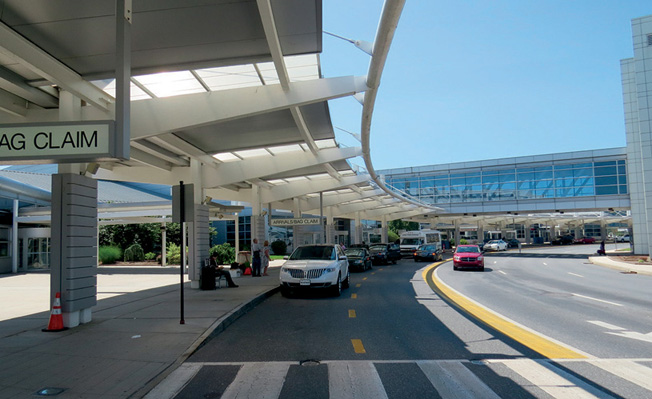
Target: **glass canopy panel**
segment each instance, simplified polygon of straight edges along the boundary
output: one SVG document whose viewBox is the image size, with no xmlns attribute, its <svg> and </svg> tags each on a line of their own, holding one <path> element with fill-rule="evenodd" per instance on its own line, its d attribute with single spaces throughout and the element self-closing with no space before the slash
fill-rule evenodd
<svg viewBox="0 0 652 399">
<path fill-rule="evenodd" d="M 331 139 L 327 139 L 323 140 L 315 140 L 315 142 L 316 146 L 320 149 L 328 148 L 332 148 L 337 146 L 335 140 Z"/>
<path fill-rule="evenodd" d="M 261 74 L 264 81 L 264 84 L 268 85 L 273 84 L 279 84 L 279 79 L 276 70 L 272 62 L 267 62 L 261 63 L 256 64 Z"/>
<path fill-rule="evenodd" d="M 254 86 L 258 86 L 262 85 L 259 77 L 252 64 L 232 66 L 216 68 L 200 69 L 195 71 L 197 74 L 212 91 Z"/>
<path fill-rule="evenodd" d="M 130 88 L 130 100 L 134 101 L 146 99 L 151 99 L 151 96 L 146 93 L 137 86 L 131 81 Z M 115 78 L 106 84 L 106 81 L 97 81 L 91 82 L 111 96 L 115 98 L 116 93 Z"/>
<path fill-rule="evenodd" d="M 270 147 L 268 149 L 271 153 L 275 155 L 280 154 L 292 152 L 303 152 L 303 150 L 300 145 L 296 144 L 291 145 Z"/>
<path fill-rule="evenodd" d="M 138 76 L 133 78 L 144 86 L 155 95 L 160 98 L 186 94 L 206 92 L 204 88 L 196 78 L 188 71 L 179 71 L 177 72 L 167 72 L 155 74 Z"/>
<path fill-rule="evenodd" d="M 226 153 L 222 153 L 214 154 L 213 157 L 218 160 L 222 162 L 228 162 L 237 161 L 241 159 L 232 153 L 228 152 Z"/>
<path fill-rule="evenodd" d="M 258 148 L 254 149 L 244 150 L 234 152 L 236 155 L 244 159 L 246 159 L 256 157 L 267 156 L 271 156 L 271 155 L 266 149 L 262 148 Z"/>
</svg>

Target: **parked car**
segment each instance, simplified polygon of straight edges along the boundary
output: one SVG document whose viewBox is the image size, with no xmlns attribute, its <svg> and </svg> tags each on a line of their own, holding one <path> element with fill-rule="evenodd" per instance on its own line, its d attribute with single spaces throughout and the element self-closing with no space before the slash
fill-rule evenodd
<svg viewBox="0 0 652 399">
<path fill-rule="evenodd" d="M 502 251 L 507 250 L 507 243 L 501 239 L 502 240 L 492 240 L 488 242 L 483 246 L 483 250 L 486 251 Z"/>
<path fill-rule="evenodd" d="M 329 244 L 321 245 L 305 245 L 297 247 L 282 266 L 279 276 L 282 296 L 288 296 L 292 290 L 303 289 L 329 289 L 335 297 L 341 295 L 341 289 L 349 287 L 349 264 L 346 256 L 339 245 Z"/>
<path fill-rule="evenodd" d="M 418 247 L 413 256 L 415 263 L 423 260 L 442 261 L 442 252 L 436 245 L 426 244 L 427 245 L 422 245 Z"/>
<path fill-rule="evenodd" d="M 478 245 L 458 245 L 453 256 L 453 269 L 456 270 L 469 268 L 484 271 L 484 257 Z"/>
<path fill-rule="evenodd" d="M 596 241 L 594 237 L 582 237 L 574 240 L 574 243 L 579 244 L 594 244 Z"/>
<path fill-rule="evenodd" d="M 366 248 L 359 248 L 350 248 L 344 251 L 348 261 L 350 270 L 354 270 L 365 271 L 372 268 L 371 256 L 369 252 Z"/>
<path fill-rule="evenodd" d="M 574 241 L 574 237 L 569 235 L 565 235 L 563 236 L 559 236 L 552 240 L 551 243 L 553 245 L 565 245 L 572 244 Z"/>
<path fill-rule="evenodd" d="M 373 264 L 387 264 L 391 261 L 395 265 L 401 258 L 400 246 L 394 243 L 390 244 L 380 243 L 382 244 L 374 244 L 370 246 L 369 251 L 371 255 L 371 259 Z"/>
<path fill-rule="evenodd" d="M 626 235 L 620 236 L 616 236 L 615 239 L 616 242 L 630 242 L 630 235 L 628 234 Z"/>
<path fill-rule="evenodd" d="M 505 240 L 506 244 L 507 242 L 508 248 L 518 248 L 520 244 L 520 242 L 518 239 L 513 238 Z"/>
</svg>

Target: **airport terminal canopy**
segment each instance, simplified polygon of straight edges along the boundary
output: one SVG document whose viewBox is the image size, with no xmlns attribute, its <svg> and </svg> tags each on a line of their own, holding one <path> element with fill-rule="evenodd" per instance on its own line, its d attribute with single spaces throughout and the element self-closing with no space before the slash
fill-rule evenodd
<svg viewBox="0 0 652 399">
<path fill-rule="evenodd" d="M 376 35 L 375 46 L 370 61 L 370 76 L 322 77 L 319 55 L 322 51 L 322 2 L 318 0 L 275 0 L 239 1 L 209 0 L 179 1 L 157 0 L 70 0 L 66 2 L 7 0 L 0 1 L 0 125 L 55 122 L 67 120 L 114 120 L 121 109 L 119 77 L 127 64 L 128 94 L 129 158 L 98 160 L 99 169 L 89 168 L 97 178 L 173 185 L 183 181 L 201 186 L 204 195 L 223 200 L 252 202 L 252 195 L 273 208 L 318 212 L 320 195 L 333 216 L 377 220 L 410 217 L 433 209 L 390 192 L 371 170 L 363 174 L 347 160 L 369 154 L 368 128 L 362 123 L 362 148 L 345 148 L 336 143 L 327 100 L 376 91 L 391 39 L 405 1 L 386 1 Z M 366 113 L 370 120 L 373 102 L 365 101 Z M 9 145 L 0 148 L 0 155 L 12 150 Z"/>
</svg>

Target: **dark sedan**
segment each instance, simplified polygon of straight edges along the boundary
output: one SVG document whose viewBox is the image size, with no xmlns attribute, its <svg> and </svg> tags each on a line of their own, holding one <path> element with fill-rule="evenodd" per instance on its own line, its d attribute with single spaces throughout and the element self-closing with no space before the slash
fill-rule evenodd
<svg viewBox="0 0 652 399">
<path fill-rule="evenodd" d="M 372 268 L 371 256 L 369 252 L 366 248 L 349 248 L 344 252 L 347 257 L 349 265 L 350 270 L 365 271 Z"/>
<path fill-rule="evenodd" d="M 401 258 L 400 247 L 396 244 L 374 244 L 370 246 L 369 251 L 371 255 L 372 262 L 375 264 L 387 264 L 391 261 L 395 265 Z"/>
<path fill-rule="evenodd" d="M 574 241 L 574 237 L 569 235 L 564 235 L 566 236 L 561 236 L 557 237 L 551 241 L 552 246 L 553 245 L 568 245 L 573 243 Z"/>
<path fill-rule="evenodd" d="M 442 250 L 438 249 L 436 245 L 420 245 L 414 253 L 414 261 L 417 262 L 424 260 L 429 261 L 427 260 L 436 261 L 442 261 Z"/>
</svg>

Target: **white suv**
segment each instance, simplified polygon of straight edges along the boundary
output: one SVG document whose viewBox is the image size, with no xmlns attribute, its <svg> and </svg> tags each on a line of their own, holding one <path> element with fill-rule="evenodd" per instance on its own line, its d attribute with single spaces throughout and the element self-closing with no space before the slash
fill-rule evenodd
<svg viewBox="0 0 652 399">
<path fill-rule="evenodd" d="M 292 290 L 306 288 L 320 288 L 329 289 L 336 296 L 341 295 L 341 289 L 349 287 L 349 267 L 347 258 L 339 246 L 332 244 L 325 244 L 321 245 L 305 245 L 297 247 L 282 266 L 280 274 L 281 295 L 288 296 Z"/>
</svg>

